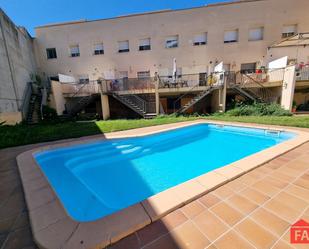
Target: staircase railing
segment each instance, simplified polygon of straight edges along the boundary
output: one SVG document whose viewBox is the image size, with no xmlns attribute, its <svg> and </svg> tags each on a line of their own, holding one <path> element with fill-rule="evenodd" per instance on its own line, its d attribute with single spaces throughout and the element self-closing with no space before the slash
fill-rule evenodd
<svg viewBox="0 0 309 249">
<path fill-rule="evenodd" d="M 230 81 L 229 85 L 233 88 L 239 88 L 246 92 L 246 95 L 251 95 L 251 99 L 253 99 L 259 101 L 264 101 L 269 102 L 272 100 L 273 96 L 272 91 L 270 90 L 266 87 L 263 85 L 267 82 L 271 82 L 268 80 L 272 79 L 274 81 L 272 82 L 277 82 L 283 79 L 283 71 L 281 70 L 272 70 L 274 71 L 263 72 L 259 73 L 247 74 L 239 72 L 236 73 L 236 79 L 234 83 Z"/>
<path fill-rule="evenodd" d="M 89 81 L 91 82 L 86 82 L 79 85 L 82 85 L 78 87 L 77 91 L 70 96 L 70 100 L 66 102 L 65 107 L 66 111 L 70 114 L 75 107 L 76 107 L 81 103 L 83 103 L 85 99 L 87 99 L 91 96 L 99 91 L 98 89 L 98 85 L 97 81 Z M 76 100 L 79 96 L 79 100 L 77 102 Z"/>
<path fill-rule="evenodd" d="M 220 79 L 220 75 L 224 74 L 220 72 L 218 73 L 212 73 L 205 78 L 205 85 L 203 86 L 215 86 L 223 85 L 224 81 L 224 79 Z M 189 88 L 187 92 L 178 97 L 173 103 L 174 112 L 176 112 L 176 105 L 184 98 L 191 95 L 194 90 L 200 87 L 201 87 L 200 82 L 199 83 L 194 85 L 193 87 Z M 208 90 L 208 89 L 209 88 L 205 89 Z"/>
<path fill-rule="evenodd" d="M 128 95 L 124 97 L 127 98 L 131 101 L 133 102 L 133 104 L 140 108 L 145 114 L 147 111 L 147 106 L 146 101 L 136 95 Z"/>
<path fill-rule="evenodd" d="M 176 112 L 176 105 L 178 105 L 179 101 L 181 105 L 181 100 L 186 97 L 190 95 L 192 95 L 192 91 L 193 91 L 200 86 L 198 85 L 200 84 L 197 84 L 195 85 L 189 89 L 188 90 L 188 91 L 177 98 L 173 103 L 174 112 Z"/>
</svg>

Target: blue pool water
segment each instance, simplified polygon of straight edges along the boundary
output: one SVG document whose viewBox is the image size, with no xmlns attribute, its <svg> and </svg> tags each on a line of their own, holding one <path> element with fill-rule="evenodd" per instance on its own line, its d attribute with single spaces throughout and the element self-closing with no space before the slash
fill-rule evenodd
<svg viewBox="0 0 309 249">
<path fill-rule="evenodd" d="M 206 124 L 199 124 L 187 127 L 138 138 L 116 139 L 101 141 L 80 145 L 46 151 L 35 154 L 35 158 L 70 216 L 77 221 L 90 221 L 98 219 L 143 200 L 159 192 L 208 172 L 275 145 L 294 136 L 292 133 L 266 134 L 265 130 L 227 126 L 221 126 Z"/>
</svg>

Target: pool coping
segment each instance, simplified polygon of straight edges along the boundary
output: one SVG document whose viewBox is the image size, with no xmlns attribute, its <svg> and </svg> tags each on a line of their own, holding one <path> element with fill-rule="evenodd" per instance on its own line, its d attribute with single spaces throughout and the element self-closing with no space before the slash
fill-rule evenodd
<svg viewBox="0 0 309 249">
<path fill-rule="evenodd" d="M 17 156 L 17 162 L 23 186 L 31 224 L 34 240 L 40 248 L 101 248 L 112 244 L 162 217 L 180 207 L 192 201 L 232 180 L 305 143 L 309 141 L 309 130 L 278 126 L 249 124 L 218 121 L 197 120 L 135 129 L 108 133 L 101 137 L 92 138 L 49 145 L 27 151 Z M 95 221 L 87 222 L 78 222 L 72 219 L 66 211 L 33 157 L 35 153 L 51 149 L 115 138 L 123 138 L 143 136 L 202 123 L 225 125 L 240 127 L 257 128 L 267 130 L 277 130 L 295 133 L 297 137 L 286 141 L 262 151 L 197 177 L 152 196 L 141 202 Z"/>
</svg>

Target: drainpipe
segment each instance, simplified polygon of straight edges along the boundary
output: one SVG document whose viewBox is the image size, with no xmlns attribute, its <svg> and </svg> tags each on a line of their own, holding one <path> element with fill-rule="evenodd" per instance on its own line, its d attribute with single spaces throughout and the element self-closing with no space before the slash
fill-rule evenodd
<svg viewBox="0 0 309 249">
<path fill-rule="evenodd" d="M 8 63 L 12 83 L 15 96 L 16 106 L 17 104 L 17 110 L 20 111 L 20 107 L 18 103 L 17 90 L 15 79 L 13 71 L 13 66 L 11 62 L 11 60 L 9 54 L 7 43 L 4 30 L 3 27 L 2 21 L 4 13 L 3 13 L 0 8 L 1 17 L 0 15 L 0 27 L 4 43 L 4 46 Z"/>
</svg>

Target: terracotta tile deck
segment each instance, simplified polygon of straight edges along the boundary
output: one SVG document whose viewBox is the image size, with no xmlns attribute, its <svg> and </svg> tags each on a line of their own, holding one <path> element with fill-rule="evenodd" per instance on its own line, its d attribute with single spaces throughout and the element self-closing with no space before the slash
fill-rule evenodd
<svg viewBox="0 0 309 249">
<path fill-rule="evenodd" d="M 270 248 L 274 249 L 297 248 L 309 248 L 309 245 L 292 245 L 289 241 L 289 229 L 291 225 L 301 218 L 309 220 L 309 143 L 305 144 L 234 180 L 182 207 L 124 239 L 109 247 L 109 249 L 159 249 L 188 248 L 197 249 L 204 248 L 215 249 Z"/>
<path fill-rule="evenodd" d="M 216 249 L 226 248 L 230 249 L 237 248 L 309 248 L 308 245 L 297 246 L 289 244 L 289 226 L 301 218 L 309 221 L 309 142 L 299 147 L 236 179 L 184 206 L 151 224 L 121 240 L 108 248 L 113 249 L 144 249 L 156 248 L 160 249 L 185 248 L 203 248 Z M 39 144 L 0 150 L 0 249 L 32 249 L 37 247 L 33 241 L 21 184 L 15 158 L 18 154 L 43 145 Z M 41 186 L 39 181 L 36 186 Z"/>
</svg>

